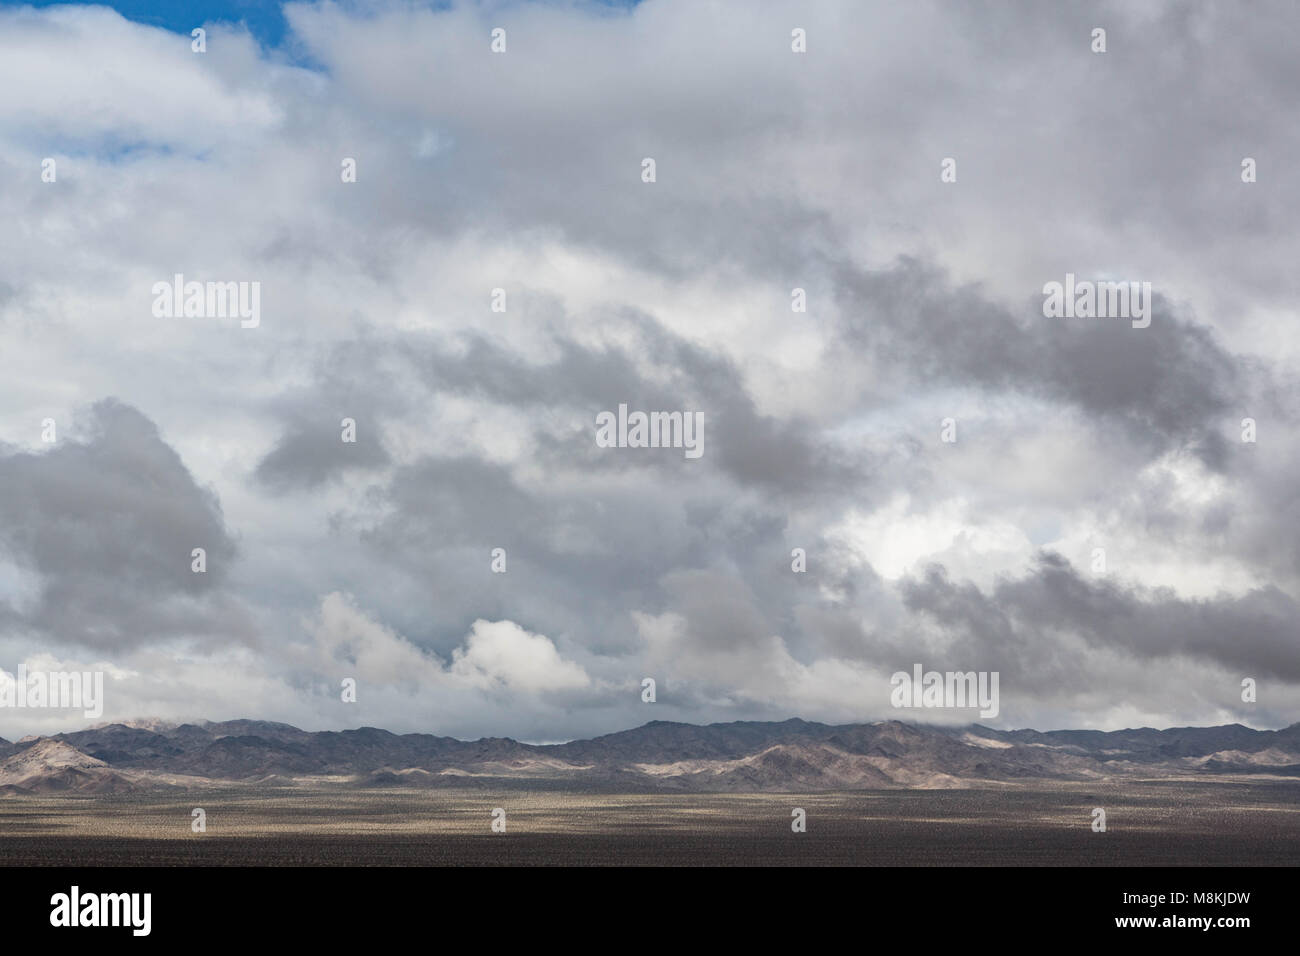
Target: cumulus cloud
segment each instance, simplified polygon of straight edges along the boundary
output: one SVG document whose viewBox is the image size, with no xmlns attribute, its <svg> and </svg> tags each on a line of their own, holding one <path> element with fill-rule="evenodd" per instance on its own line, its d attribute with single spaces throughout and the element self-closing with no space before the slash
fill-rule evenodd
<svg viewBox="0 0 1300 956">
<path fill-rule="evenodd" d="M 414 691 L 423 688 L 457 685 L 532 693 L 587 687 L 592 681 L 579 665 L 563 659 L 552 642 L 544 635 L 530 633 L 511 621 L 475 621 L 462 647 L 455 648 L 449 666 L 363 613 L 348 596 L 334 592 L 322 599 L 311 649 L 319 655 L 317 665 L 327 662 L 347 666 L 350 675 L 369 685 L 397 686 Z"/>
<path fill-rule="evenodd" d="M 499 684 L 512 691 L 529 692 L 574 689 L 588 686 L 592 681 L 579 665 L 561 658 L 553 643 L 544 636 L 530 633 L 511 621 L 491 622 L 476 619 L 464 649 L 455 650 L 450 671 L 457 677 L 475 684 Z"/>
</svg>

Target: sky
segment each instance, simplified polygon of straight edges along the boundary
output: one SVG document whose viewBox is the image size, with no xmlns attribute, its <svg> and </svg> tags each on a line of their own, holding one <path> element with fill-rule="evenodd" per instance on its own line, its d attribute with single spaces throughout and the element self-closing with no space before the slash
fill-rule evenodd
<svg viewBox="0 0 1300 956">
<path fill-rule="evenodd" d="M 128 718 L 280 720 L 313 730 L 358 727 L 556 742 L 664 720 L 911 720 L 1030 728 L 1293 724 L 1300 709 L 1300 482 L 1297 184 L 1300 9 L 1289 3 L 998 4 L 646 0 L 640 4 L 502 3 L 0 5 L 0 669 L 103 672 L 104 715 L 57 709 L 0 709 L 0 734 L 10 739 Z M 1000 674 L 1000 714 L 892 707 L 890 676 L 914 667 Z M 597 416 L 620 408 L 702 415 L 702 450 L 600 446 Z M 1045 285 L 1077 280 L 1151 283 L 1150 319 L 1045 315 Z M 258 283 L 259 318 L 158 315 L 156 284 L 185 281 Z"/>
</svg>

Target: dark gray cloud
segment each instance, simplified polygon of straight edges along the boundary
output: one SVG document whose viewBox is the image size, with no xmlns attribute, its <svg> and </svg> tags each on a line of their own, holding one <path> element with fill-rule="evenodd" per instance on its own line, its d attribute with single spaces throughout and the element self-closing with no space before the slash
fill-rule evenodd
<svg viewBox="0 0 1300 956">
<path fill-rule="evenodd" d="M 692 468 L 715 467 L 740 484 L 758 486 L 769 493 L 802 496 L 865 483 L 869 466 L 864 453 L 853 455 L 822 439 L 816 422 L 794 418 L 779 419 L 759 413 L 736 367 L 725 356 L 690 343 L 643 314 L 629 309 L 619 320 L 638 334 L 637 348 L 590 349 L 565 338 L 555 342 L 558 356 L 553 362 L 529 363 L 482 339 L 474 339 L 458 354 L 416 353 L 431 389 L 444 389 L 522 408 L 560 408 L 574 412 L 581 427 L 572 431 L 563 442 L 541 441 L 542 455 L 580 457 L 590 466 L 628 467 L 633 457 L 604 455 L 594 445 L 596 415 L 624 403 L 632 410 L 697 410 L 705 415 L 704 438 L 708 451 L 700 464 L 688 463 Z M 678 455 L 661 453 L 637 457 L 676 466 Z"/>
<path fill-rule="evenodd" d="M 1044 682 L 1038 689 L 1073 686 L 1086 679 L 1086 670 L 1069 675 L 1082 661 L 1059 658 L 1054 667 L 1047 659 L 1061 652 L 1054 635 L 1077 634 L 1089 648 L 1119 650 L 1138 667 L 1178 657 L 1211 662 L 1242 677 L 1266 674 L 1286 682 L 1300 681 L 1300 657 L 1295 652 L 1297 603 L 1276 587 L 1263 587 L 1241 595 L 1189 600 L 1162 589 L 1087 578 L 1057 554 L 1043 554 L 1032 572 L 1020 578 L 1001 580 L 987 593 L 969 582 L 953 582 L 940 567 L 931 568 L 923 577 L 906 582 L 902 590 L 908 609 L 933 618 L 957 639 L 949 654 L 972 661 L 970 666 L 1005 671 L 1022 679 Z"/>
<path fill-rule="evenodd" d="M 259 461 L 254 477 L 276 493 L 320 487 L 334 477 L 351 472 L 376 470 L 392 462 L 383 439 L 383 420 L 392 409 L 400 407 L 401 399 L 389 390 L 375 387 L 376 381 L 389 381 L 374 342 L 363 340 L 333 348 L 315 364 L 313 385 L 284 392 L 270 403 L 270 411 L 282 424 L 283 431 L 276 443 Z M 346 429 L 350 440 L 344 441 L 345 420 L 351 420 Z"/>
<path fill-rule="evenodd" d="M 353 469 L 374 469 L 389 463 L 390 457 L 384 448 L 379 428 L 374 419 L 358 419 L 348 415 L 326 420 L 323 414 L 314 419 L 299 419 L 292 422 L 274 447 L 258 464 L 256 474 L 258 479 L 279 490 L 289 490 L 295 487 L 313 487 L 325 483 L 331 476 Z M 350 426 L 355 441 L 344 442 L 343 434 Z M 346 419 L 351 419 L 350 425 L 345 426 Z"/>
<path fill-rule="evenodd" d="M 1225 428 L 1234 425 L 1233 414 L 1247 406 L 1241 361 L 1227 351 L 1211 329 L 1179 317 L 1166 298 L 1155 297 L 1150 328 L 1135 329 L 1125 320 L 1044 318 L 1041 294 L 1027 303 L 1020 317 L 987 299 L 978 287 L 956 287 L 941 270 L 909 258 L 893 268 L 874 272 L 840 267 L 835 287 L 844 315 L 842 334 L 849 348 L 869 353 L 911 388 L 970 387 L 996 393 L 1024 393 L 1077 407 L 1089 416 L 1101 417 L 1129 430 L 1156 456 L 1172 447 L 1191 447 L 1216 470 L 1226 467 Z"/>
<path fill-rule="evenodd" d="M 9 624 L 27 628 L 53 645 L 78 645 L 110 652 L 172 637 L 247 639 L 248 622 L 222 590 L 238 552 L 215 496 L 199 484 L 150 420 L 137 410 L 111 399 L 95 404 L 77 433 L 61 435 L 51 450 L 37 453 L 10 449 L 0 457 L 0 540 L 10 561 L 40 577 L 39 597 L 30 608 L 7 608 Z M 194 548 L 206 549 L 206 573 L 194 573 L 191 554 Z"/>
</svg>

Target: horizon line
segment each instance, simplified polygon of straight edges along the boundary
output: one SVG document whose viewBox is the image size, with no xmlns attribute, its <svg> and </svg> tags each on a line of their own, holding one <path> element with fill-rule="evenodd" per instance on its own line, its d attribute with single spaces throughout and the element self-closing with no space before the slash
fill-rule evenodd
<svg viewBox="0 0 1300 956">
<path fill-rule="evenodd" d="M 41 734 L 29 734 L 12 739 L 0 735 L 0 739 L 12 743 L 54 738 L 117 726 L 133 729 L 149 729 L 132 725 L 153 723 L 173 730 L 185 726 L 203 726 L 242 722 L 277 726 L 308 734 L 329 733 L 353 733 L 365 730 L 377 730 L 396 737 L 413 736 L 443 737 L 466 743 L 493 740 L 502 740 L 535 747 L 560 746 L 638 730 L 658 723 L 698 728 L 725 727 L 739 724 L 756 725 L 777 725 L 797 722 L 831 728 L 840 728 L 894 724 L 936 731 L 957 731 L 977 728 L 999 734 L 1027 732 L 1042 734 L 1082 732 L 1108 734 L 1148 731 L 1163 733 L 1179 730 L 1208 730 L 1238 727 L 1253 733 L 1277 733 L 1300 725 L 1300 721 L 1274 728 L 1256 728 L 1237 721 L 1223 724 L 1127 727 L 1108 730 L 1086 727 L 1067 727 L 1045 730 L 1029 727 L 1002 729 L 979 723 L 953 724 L 924 723 L 893 718 L 843 723 L 831 723 L 794 716 L 778 720 L 740 720 L 693 723 L 688 721 L 656 719 L 622 729 L 562 740 L 541 742 L 500 735 L 461 737 L 428 731 L 396 732 L 383 727 L 368 725 L 339 729 L 309 730 L 287 722 L 248 717 L 214 720 L 199 718 L 174 720 L 152 717 L 141 717 L 104 721 L 75 730 Z"/>
</svg>

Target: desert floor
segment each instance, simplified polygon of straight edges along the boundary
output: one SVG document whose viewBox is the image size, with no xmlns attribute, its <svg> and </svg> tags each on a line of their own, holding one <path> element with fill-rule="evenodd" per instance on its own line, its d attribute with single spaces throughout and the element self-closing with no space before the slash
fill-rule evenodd
<svg viewBox="0 0 1300 956">
<path fill-rule="evenodd" d="M 600 794 L 492 788 L 360 790 L 333 785 L 195 790 L 187 796 L 7 796 L 0 799 L 0 862 L 7 865 L 959 865 L 1300 865 L 1300 782 L 1195 782 L 1166 780 L 1119 784 L 1051 785 L 1047 787 L 803 794 Z M 192 810 L 200 806 L 206 813 L 206 833 L 191 832 Z M 807 832 L 791 832 L 792 809 L 806 810 Z M 505 810 L 506 833 L 493 833 L 493 809 Z M 1106 811 L 1106 833 L 1092 831 L 1095 807 Z"/>
</svg>

